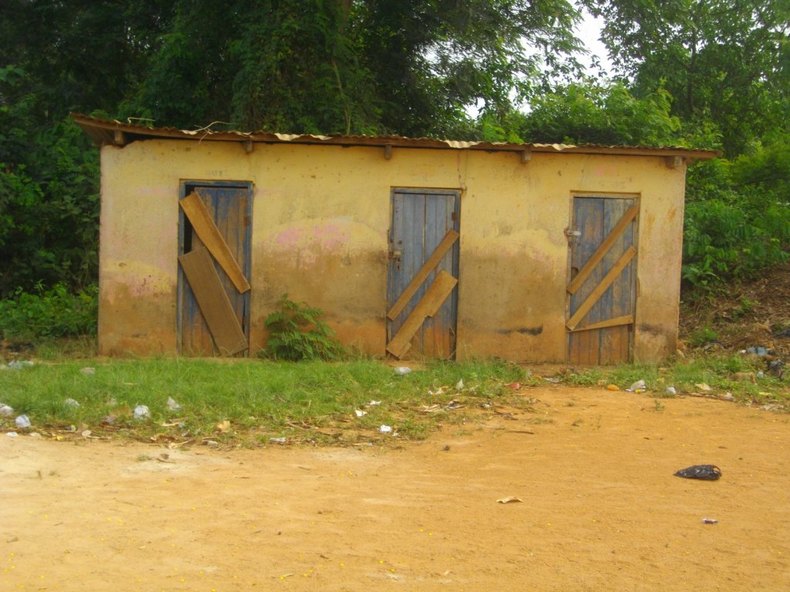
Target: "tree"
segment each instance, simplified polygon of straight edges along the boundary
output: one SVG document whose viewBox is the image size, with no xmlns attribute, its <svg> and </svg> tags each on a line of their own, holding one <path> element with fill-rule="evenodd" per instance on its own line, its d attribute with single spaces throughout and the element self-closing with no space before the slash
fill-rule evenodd
<svg viewBox="0 0 790 592">
<path fill-rule="evenodd" d="M 787 91 L 790 86 L 788 27 L 790 8 L 784 0 L 671 0 L 659 2 L 652 0 L 582 0 L 592 14 L 605 19 L 602 38 L 618 73 L 631 81 L 637 96 L 644 96 L 662 85 L 674 98 L 673 113 L 695 126 L 712 120 L 720 130 L 726 154 L 733 156 L 745 151 L 750 143 L 776 127 L 786 128 L 789 114 Z"/>
<path fill-rule="evenodd" d="M 571 28 L 579 14 L 567 0 L 415 0 L 407 3 L 385 0 L 266 0 L 256 3 L 232 0 L 218 8 L 217 3 L 182 0 L 176 3 L 175 19 L 159 50 L 152 55 L 149 73 L 125 108 L 125 113 L 150 114 L 158 125 L 187 125 L 219 119 L 239 128 L 298 132 L 395 133 L 410 135 L 445 135 L 462 130 L 470 132 L 471 125 L 465 109 L 478 104 L 485 111 L 506 112 L 516 100 L 539 89 L 543 75 L 539 63 L 558 70 L 566 66 L 562 59 L 577 47 Z M 543 50 L 543 55 L 529 54 L 524 49 L 527 42 Z"/>
<path fill-rule="evenodd" d="M 565 85 L 542 95 L 532 102 L 530 113 L 526 115 L 519 131 L 521 137 L 531 142 L 621 145 L 681 145 L 679 118 L 671 115 L 671 97 L 662 88 L 642 99 L 635 98 L 622 83 L 603 85 L 590 82 Z"/>
</svg>

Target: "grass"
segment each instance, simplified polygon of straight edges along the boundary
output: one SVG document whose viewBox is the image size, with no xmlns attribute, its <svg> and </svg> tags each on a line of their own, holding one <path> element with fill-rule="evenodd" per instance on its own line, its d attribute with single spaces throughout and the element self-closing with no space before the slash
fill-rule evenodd
<svg viewBox="0 0 790 592">
<path fill-rule="evenodd" d="M 507 383 L 527 380 L 524 369 L 509 363 L 435 363 L 405 376 L 397 376 L 389 365 L 370 360 L 358 360 L 339 363 L 199 360 L 193 359 L 155 359 L 100 362 L 88 366 L 85 360 L 38 363 L 30 367 L 0 372 L 1 402 L 30 417 L 35 429 L 82 432 L 90 429 L 92 435 L 118 435 L 136 438 L 175 441 L 202 441 L 259 443 L 282 437 L 300 441 L 373 440 L 385 437 L 378 432 L 381 425 L 389 425 L 405 438 L 423 438 L 450 415 L 463 417 L 463 410 L 493 402 L 518 406 L 519 400 Z M 134 408 L 144 404 L 150 409 L 150 419 L 134 419 Z M 0 419 L 4 430 L 13 429 L 13 417 Z M 168 397 L 180 404 L 180 411 L 167 408 Z M 66 399 L 74 399 L 80 406 L 67 405 Z"/>
<path fill-rule="evenodd" d="M 530 388 L 561 383 L 569 386 L 626 388 L 639 379 L 646 381 L 648 393 L 656 397 L 656 412 L 661 410 L 667 387 L 674 386 L 679 395 L 701 392 L 702 382 L 711 387 L 706 396 L 730 395 L 736 401 L 772 405 L 786 410 L 790 405 L 788 381 L 758 374 L 763 361 L 745 356 L 713 357 L 685 360 L 664 366 L 636 365 L 556 371 L 549 382 L 518 365 L 500 361 L 434 362 L 401 377 L 383 362 L 365 359 L 331 363 L 316 361 L 294 363 L 253 360 L 230 361 L 195 359 L 98 360 L 55 357 L 58 350 L 48 350 L 52 357 L 26 368 L 0 370 L 0 401 L 32 419 L 32 431 L 59 438 L 88 432 L 90 437 L 120 437 L 164 443 L 263 446 L 284 438 L 286 442 L 333 443 L 349 444 L 393 440 L 391 435 L 379 433 L 380 426 L 388 425 L 404 439 L 422 439 L 443 425 L 462 425 L 501 407 L 531 411 Z M 137 405 L 147 405 L 151 416 L 140 421 L 133 416 Z M 14 417 L 0 417 L 0 430 L 14 431 Z M 169 397 L 181 405 L 178 411 L 167 407 Z M 80 405 L 66 403 L 71 398 Z"/>
</svg>

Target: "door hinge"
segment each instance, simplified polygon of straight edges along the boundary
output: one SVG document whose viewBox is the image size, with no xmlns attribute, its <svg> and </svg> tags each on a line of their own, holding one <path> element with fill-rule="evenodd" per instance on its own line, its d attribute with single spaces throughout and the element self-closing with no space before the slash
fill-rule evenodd
<svg viewBox="0 0 790 592">
<path fill-rule="evenodd" d="M 581 236 L 581 231 L 568 227 L 563 231 L 569 243 L 576 243 Z"/>
</svg>

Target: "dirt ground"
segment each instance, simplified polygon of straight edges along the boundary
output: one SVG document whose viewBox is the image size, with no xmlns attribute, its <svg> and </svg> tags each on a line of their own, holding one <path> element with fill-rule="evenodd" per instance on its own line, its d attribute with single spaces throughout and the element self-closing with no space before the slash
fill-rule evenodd
<svg viewBox="0 0 790 592">
<path fill-rule="evenodd" d="M 525 590 L 538 591 L 665 590 L 790 590 L 790 415 L 697 398 L 656 399 L 623 392 L 559 387 L 528 392 L 538 399 L 537 413 L 517 413 L 479 425 L 449 426 L 426 441 L 383 447 L 319 448 L 270 447 L 258 450 L 169 450 L 146 445 L 99 442 L 57 442 L 26 436 L 0 438 L 0 590 L 113 591 L 360 590 Z M 724 476 L 714 483 L 673 477 L 675 470 L 699 462 L 719 465 Z M 509 495 L 521 498 L 521 503 L 497 503 Z"/>
</svg>

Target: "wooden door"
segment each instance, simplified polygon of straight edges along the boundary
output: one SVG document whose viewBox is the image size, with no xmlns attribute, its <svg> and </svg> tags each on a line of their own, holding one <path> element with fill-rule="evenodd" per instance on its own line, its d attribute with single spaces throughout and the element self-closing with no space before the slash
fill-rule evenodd
<svg viewBox="0 0 790 592">
<path fill-rule="evenodd" d="M 387 351 L 398 358 L 408 357 L 454 358 L 456 345 L 457 285 L 459 261 L 459 218 L 460 196 L 457 191 L 420 189 L 396 189 L 392 195 L 392 223 L 390 231 L 389 267 L 388 272 Z"/>
<path fill-rule="evenodd" d="M 581 364 L 615 364 L 632 360 L 633 335 L 636 300 L 637 226 L 639 204 L 634 198 L 574 197 L 573 202 L 573 222 L 569 230 L 570 252 L 570 265 L 566 327 L 568 332 L 568 362 Z"/>
<path fill-rule="evenodd" d="M 179 277 L 178 298 L 179 348 L 181 354 L 198 356 L 246 354 L 248 349 L 250 292 L 250 234 L 252 191 L 249 183 L 183 183 L 180 204 Z"/>
</svg>

